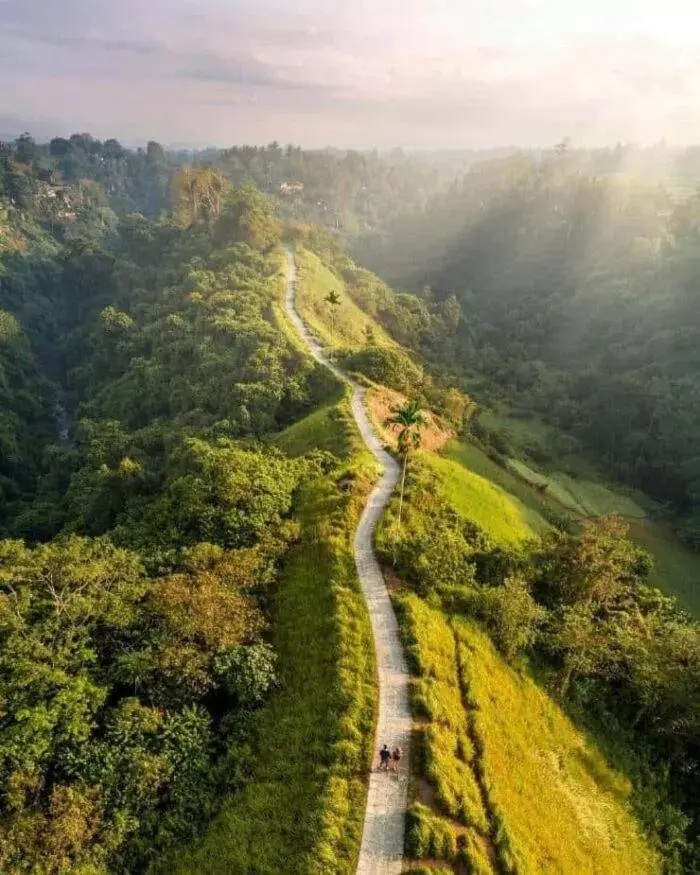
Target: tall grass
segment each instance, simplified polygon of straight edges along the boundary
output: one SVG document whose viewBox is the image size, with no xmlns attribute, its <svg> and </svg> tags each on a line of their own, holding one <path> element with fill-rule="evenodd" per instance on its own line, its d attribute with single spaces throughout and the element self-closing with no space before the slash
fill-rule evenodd
<svg viewBox="0 0 700 875">
<path fill-rule="evenodd" d="M 455 657 L 455 645 L 453 633 L 443 615 L 429 608 L 425 603 L 413 595 L 398 602 L 411 661 L 416 673 L 413 685 L 413 710 L 415 715 L 424 715 L 430 722 L 425 730 L 424 749 L 425 776 L 433 787 L 441 811 L 454 819 L 483 833 L 488 833 L 489 826 L 474 771 L 475 752 L 467 732 L 466 716 L 462 705 L 460 686 Z"/>
<path fill-rule="evenodd" d="M 417 801 L 412 805 L 407 819 L 406 854 L 410 859 L 433 858 L 467 865 L 467 871 L 488 874 L 493 871 L 486 853 L 491 827 L 477 779 L 477 753 L 468 733 L 468 717 L 463 702 L 455 650 L 454 634 L 445 616 L 414 595 L 410 594 L 396 598 L 397 613 L 412 675 L 412 703 L 414 716 L 422 727 L 420 776 L 432 789 L 433 810 Z"/>
<path fill-rule="evenodd" d="M 526 875 L 554 872 L 564 875 L 628 875 L 661 872 L 659 860 L 643 838 L 629 805 L 630 783 L 625 777 L 611 769 L 592 742 L 576 729 L 554 701 L 525 673 L 514 670 L 503 661 L 486 635 L 473 624 L 459 621 L 456 626 L 460 650 L 463 687 L 475 705 L 475 727 L 481 752 L 480 762 L 502 841 L 500 849 L 507 869 Z"/>
<path fill-rule="evenodd" d="M 264 709 L 253 745 L 252 767 L 240 791 L 224 801 L 220 812 L 201 841 L 159 870 L 189 875 L 278 875 L 283 872 L 310 875 L 343 875 L 354 872 L 361 836 L 376 705 L 374 653 L 368 613 L 356 573 L 352 548 L 354 530 L 377 471 L 370 454 L 355 452 L 336 477 L 320 477 L 304 485 L 297 500 L 303 535 L 284 570 L 275 600 L 274 644 L 280 660 L 281 687 Z M 323 429 L 312 419 L 304 439 L 316 433 L 324 441 Z M 299 428 L 289 442 L 299 447 Z"/>
<path fill-rule="evenodd" d="M 549 528 L 549 524 L 537 513 L 514 496 L 479 475 L 474 473 L 455 460 L 424 453 L 419 458 L 439 475 L 444 496 L 463 516 L 475 522 L 498 544 L 504 546 L 515 546 L 535 537 L 539 533 Z"/>
<path fill-rule="evenodd" d="M 645 875 L 662 871 L 657 857 L 642 836 L 629 804 L 630 781 L 612 769 L 587 737 L 578 732 L 558 706 L 525 672 L 515 670 L 503 661 L 484 632 L 466 621 L 450 621 L 440 608 L 428 604 L 412 593 L 396 596 L 400 623 L 414 680 L 414 710 L 421 722 L 425 752 L 421 765 L 421 777 L 432 785 L 435 794 L 430 807 L 417 799 L 409 814 L 406 851 L 412 859 L 435 858 L 451 864 L 463 863 L 467 871 L 483 873 L 500 872 L 534 875 L 557 873 L 564 875 Z M 481 816 L 462 818 L 460 807 L 464 799 Z"/>
<path fill-rule="evenodd" d="M 296 457 L 303 455 L 315 449 L 329 451 L 341 459 L 346 459 L 358 449 L 356 427 L 352 416 L 346 390 L 340 390 L 335 401 L 327 404 L 290 426 L 274 438 L 274 444 L 289 456 Z"/>
</svg>

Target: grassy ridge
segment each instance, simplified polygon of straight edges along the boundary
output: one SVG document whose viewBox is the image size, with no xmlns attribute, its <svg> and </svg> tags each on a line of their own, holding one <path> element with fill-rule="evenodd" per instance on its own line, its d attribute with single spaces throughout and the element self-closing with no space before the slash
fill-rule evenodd
<svg viewBox="0 0 700 875">
<path fill-rule="evenodd" d="M 222 810 L 200 843 L 179 857 L 168 870 L 185 875 L 193 873 L 264 875 L 285 872 L 331 875 L 353 872 L 359 850 L 376 702 L 373 648 L 368 613 L 356 575 L 352 547 L 355 526 L 376 472 L 371 455 L 357 452 L 358 437 L 345 448 L 353 451 L 350 459 L 334 477 L 321 477 L 305 485 L 298 498 L 303 535 L 284 571 L 275 604 L 274 645 L 280 659 L 281 687 L 264 710 L 254 746 L 253 770 L 242 791 L 224 802 Z M 321 423 L 330 411 L 320 411 L 295 426 L 287 442 L 296 449 L 311 448 L 316 433 L 326 440 Z"/>
<path fill-rule="evenodd" d="M 299 246 L 296 253 L 298 275 L 297 304 L 301 316 L 323 345 L 340 347 L 353 350 L 365 347 L 367 343 L 366 329 L 371 327 L 374 337 L 374 344 L 380 346 L 396 346 L 388 334 L 349 297 L 341 280 L 325 266 L 315 254 Z M 324 299 L 333 291 L 339 295 L 340 303 L 335 310 L 333 332 L 331 336 L 331 309 Z"/>
<path fill-rule="evenodd" d="M 297 457 L 316 449 L 332 452 L 340 458 L 348 458 L 357 447 L 357 433 L 347 399 L 343 390 L 343 399 L 340 403 L 336 401 L 325 405 L 283 431 L 273 441 L 274 445 L 291 457 Z"/>
<path fill-rule="evenodd" d="M 564 875 L 643 875 L 660 871 L 657 859 L 643 839 L 626 801 L 630 788 L 625 778 L 613 771 L 589 741 L 576 730 L 560 709 L 528 676 L 509 667 L 497 653 L 486 635 L 468 622 L 451 623 L 443 613 L 412 594 L 398 596 L 399 617 L 414 676 L 414 708 L 424 718 L 421 775 L 432 786 L 432 796 L 420 790 L 420 778 L 413 787 L 414 801 L 408 823 L 407 852 L 415 861 L 430 858 L 477 873 L 516 872 L 522 875 L 557 873 Z"/>
</svg>

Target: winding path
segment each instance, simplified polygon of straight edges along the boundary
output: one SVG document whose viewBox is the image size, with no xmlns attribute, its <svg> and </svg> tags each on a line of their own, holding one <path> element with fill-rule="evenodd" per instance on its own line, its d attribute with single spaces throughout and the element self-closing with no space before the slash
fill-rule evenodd
<svg viewBox="0 0 700 875">
<path fill-rule="evenodd" d="M 379 683 L 379 708 L 375 742 L 375 752 L 384 742 L 391 747 L 400 746 L 404 754 L 401 775 L 372 771 L 370 778 L 362 841 L 356 875 L 394 875 L 402 870 L 407 787 L 406 771 L 408 764 L 411 724 L 408 685 L 409 677 L 399 636 L 398 626 L 380 568 L 373 549 L 373 538 L 377 523 L 399 479 L 400 469 L 393 457 L 385 451 L 369 420 L 364 403 L 364 390 L 329 361 L 300 318 L 295 308 L 296 266 L 292 249 L 287 247 L 288 271 L 285 302 L 287 314 L 316 360 L 328 368 L 350 387 L 352 412 L 364 441 L 383 468 L 383 474 L 370 496 L 362 514 L 355 537 L 354 550 L 358 574 L 369 609 L 374 639 Z"/>
</svg>

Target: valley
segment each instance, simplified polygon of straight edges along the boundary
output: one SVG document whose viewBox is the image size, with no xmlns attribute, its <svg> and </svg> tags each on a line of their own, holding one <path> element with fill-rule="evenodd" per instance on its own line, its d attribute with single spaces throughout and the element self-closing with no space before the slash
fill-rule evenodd
<svg viewBox="0 0 700 875">
<path fill-rule="evenodd" d="M 66 147 L 34 145 L 37 158 L 21 163 L 28 141 L 7 148 L 3 156 L 4 193 L 0 247 L 0 658 L 0 868 L 9 873 L 241 873 L 310 875 L 616 873 L 690 874 L 697 861 L 697 745 L 700 715 L 699 554 L 694 548 L 694 419 L 669 399 L 674 378 L 690 399 L 694 357 L 689 345 L 681 379 L 675 350 L 633 379 L 605 386 L 603 351 L 580 379 L 551 331 L 573 300 L 585 294 L 599 265 L 578 257 L 574 219 L 567 228 L 570 264 L 538 248 L 559 226 L 513 244 L 513 220 L 573 183 L 556 156 L 537 173 L 524 161 L 509 213 L 491 189 L 493 175 L 512 173 L 512 157 L 473 168 L 456 189 L 433 191 L 429 207 L 403 218 L 398 184 L 377 200 L 373 259 L 406 273 L 394 287 L 360 263 L 361 244 L 311 220 L 338 180 L 294 202 L 261 191 L 242 171 L 235 151 L 192 165 L 152 144 L 143 153 L 72 139 Z M 455 245 L 437 249 L 425 227 L 422 240 L 437 262 L 415 247 L 402 260 L 400 235 L 443 213 L 469 216 L 471 190 L 497 202 L 484 221 L 501 247 L 482 260 L 483 224 L 461 225 Z M 421 168 L 360 157 L 355 168 L 327 156 L 347 190 L 365 177 L 423 180 Z M 53 213 L 43 164 L 66 174 L 74 215 Z M 377 771 L 377 749 L 385 743 L 403 752 L 397 772 Z M 610 288 L 628 238 L 621 228 L 607 256 Z M 294 150 L 256 152 L 278 168 L 305 161 Z M 631 369 L 639 350 L 618 336 L 610 351 Z M 609 408 L 596 410 L 591 385 L 608 392 Z M 533 290 L 544 275 L 554 298 L 539 300 Z M 512 257 L 519 278 L 496 265 Z M 598 189 L 581 206 L 595 214 Z"/>
</svg>

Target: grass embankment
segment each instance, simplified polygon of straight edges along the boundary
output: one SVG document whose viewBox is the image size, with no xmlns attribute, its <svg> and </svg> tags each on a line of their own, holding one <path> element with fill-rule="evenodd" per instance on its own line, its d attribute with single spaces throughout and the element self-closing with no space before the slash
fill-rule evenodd
<svg viewBox="0 0 700 875">
<path fill-rule="evenodd" d="M 422 777 L 414 779 L 406 849 L 415 860 L 438 860 L 450 865 L 451 870 L 481 873 L 517 872 L 523 875 L 558 873 L 562 875 L 652 873 L 660 871 L 658 861 L 642 837 L 628 804 L 629 782 L 611 769 L 589 740 L 577 731 L 558 706 L 529 676 L 506 665 L 485 634 L 469 622 L 451 622 L 439 611 L 412 594 L 397 596 L 401 626 L 412 670 L 414 710 L 421 718 Z"/>
<path fill-rule="evenodd" d="M 373 647 L 368 613 L 356 574 L 352 546 L 357 520 L 376 473 L 374 462 L 349 426 L 346 398 L 336 408 L 328 407 L 297 423 L 279 438 L 278 444 L 297 454 L 333 443 L 334 451 L 347 457 L 339 472 L 304 484 L 297 501 L 303 532 L 284 569 L 274 605 L 274 645 L 279 657 L 280 688 L 264 709 L 253 745 L 252 767 L 240 792 L 225 800 L 219 814 L 202 840 L 167 868 L 179 874 L 278 875 L 282 872 L 327 875 L 354 872 L 361 836 L 376 703 Z"/>
<path fill-rule="evenodd" d="M 371 329 L 374 346 L 397 346 L 384 329 L 361 309 L 346 292 L 343 281 L 324 265 L 315 254 L 301 247 L 296 248 L 296 259 L 298 275 L 297 292 L 297 306 L 301 316 L 317 338 L 324 346 L 355 350 L 363 348 L 367 345 L 367 329 Z M 333 308 L 325 300 L 331 292 L 336 292 L 341 302 Z"/>
<path fill-rule="evenodd" d="M 663 524 L 643 521 L 637 523 L 633 521 L 630 527 L 630 538 L 648 550 L 655 562 L 650 577 L 651 584 L 668 593 L 677 596 L 679 605 L 696 618 L 700 618 L 700 554 L 684 546 L 669 527 Z"/>
<path fill-rule="evenodd" d="M 491 481 L 476 473 L 454 458 L 438 456 L 428 453 L 420 453 L 419 458 L 437 474 L 441 481 L 443 494 L 453 507 L 465 517 L 477 523 L 500 546 L 517 545 L 548 529 L 550 525 L 533 508 Z"/>
<path fill-rule="evenodd" d="M 297 457 L 316 449 L 328 451 L 343 458 L 350 456 L 357 444 L 357 431 L 345 394 L 345 390 L 340 389 L 336 400 L 327 404 L 290 426 L 274 438 L 273 444 L 291 457 Z"/>
</svg>

